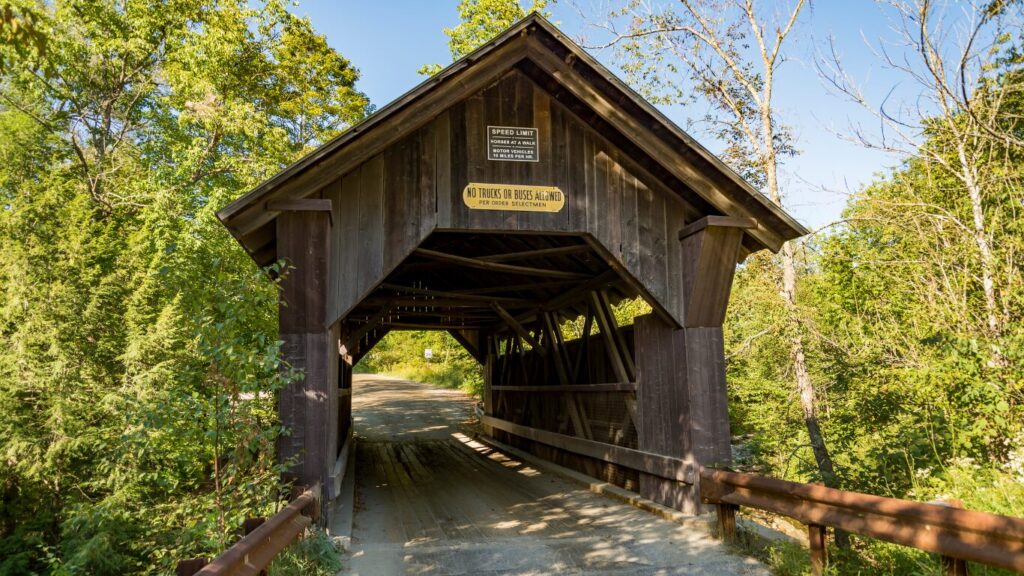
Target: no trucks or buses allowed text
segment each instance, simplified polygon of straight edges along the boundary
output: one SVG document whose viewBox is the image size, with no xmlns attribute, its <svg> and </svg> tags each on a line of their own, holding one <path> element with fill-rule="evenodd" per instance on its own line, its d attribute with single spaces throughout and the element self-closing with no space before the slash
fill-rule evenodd
<svg viewBox="0 0 1024 576">
<path fill-rule="evenodd" d="M 558 187 L 548 186 L 476 183 L 469 183 L 463 191 L 463 201 L 469 209 L 544 212 L 559 212 L 565 206 L 565 195 Z"/>
</svg>

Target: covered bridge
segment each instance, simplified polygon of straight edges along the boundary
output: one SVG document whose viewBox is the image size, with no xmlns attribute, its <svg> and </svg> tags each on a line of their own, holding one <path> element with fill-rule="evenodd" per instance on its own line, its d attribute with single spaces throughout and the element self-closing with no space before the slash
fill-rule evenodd
<svg viewBox="0 0 1024 576">
<path fill-rule="evenodd" d="M 538 15 L 532 15 L 221 210 L 217 215 L 260 266 L 283 258 L 294 268 L 284 277 L 280 324 L 286 359 L 305 374 L 280 394 L 280 418 L 292 433 L 280 440 L 280 458 L 298 458 L 292 473 L 299 483 L 321 482 L 336 494 L 339 450 L 350 431 L 351 367 L 391 330 L 447 330 L 485 367 L 484 429 L 494 437 L 526 451 L 636 491 L 653 500 L 690 513 L 699 510 L 696 465 L 729 463 L 729 428 L 721 328 L 736 264 L 753 251 L 778 248 L 807 231 Z M 633 296 L 643 298 L 654 310 L 631 326 L 617 327 L 610 306 Z M 566 341 L 560 326 L 582 316 L 584 337 Z"/>
</svg>

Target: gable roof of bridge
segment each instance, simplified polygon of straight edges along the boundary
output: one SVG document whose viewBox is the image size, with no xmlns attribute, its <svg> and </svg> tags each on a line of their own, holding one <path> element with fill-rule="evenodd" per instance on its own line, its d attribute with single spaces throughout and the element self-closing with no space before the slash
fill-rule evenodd
<svg viewBox="0 0 1024 576">
<path fill-rule="evenodd" d="M 588 121 L 606 136 L 614 134 L 616 143 L 628 154 L 642 158 L 656 175 L 685 200 L 706 214 L 752 218 L 756 225 L 745 232 L 744 247 L 751 252 L 766 248 L 776 252 L 785 241 L 807 234 L 808 230 L 757 190 L 541 16 L 534 12 L 488 43 L 459 60 L 220 210 L 217 215 L 260 266 L 274 261 L 275 232 L 273 223 L 277 213 L 270 204 L 307 197 L 426 123 L 452 105 L 495 82 L 509 70 L 518 67 L 559 98 L 573 101 L 589 110 Z"/>
</svg>

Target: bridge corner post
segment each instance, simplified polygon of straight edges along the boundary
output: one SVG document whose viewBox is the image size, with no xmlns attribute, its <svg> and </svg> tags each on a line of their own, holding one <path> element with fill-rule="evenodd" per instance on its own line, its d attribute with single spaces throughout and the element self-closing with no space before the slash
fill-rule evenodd
<svg viewBox="0 0 1024 576">
<path fill-rule="evenodd" d="M 284 360 L 294 369 L 301 371 L 301 377 L 287 385 L 280 393 L 278 406 L 281 423 L 289 432 L 278 440 L 278 458 L 280 462 L 293 462 L 285 476 L 299 486 L 312 486 L 319 482 L 322 488 L 326 486 L 337 447 L 336 428 L 337 408 L 337 356 L 336 329 L 326 325 L 328 289 L 331 218 L 329 207 L 324 211 L 322 201 L 306 209 L 300 202 L 277 215 L 277 257 L 286 261 L 289 267 L 281 282 L 281 300 L 279 304 L 279 330 Z M 322 498 L 320 523 L 328 522 L 328 498 Z"/>
<path fill-rule="evenodd" d="M 744 230 L 756 227 L 753 219 L 718 216 L 707 216 L 683 228 L 678 236 L 682 245 L 683 309 L 682 347 L 684 351 L 686 386 L 689 398 L 690 458 L 700 465 L 712 467 L 731 465 L 731 438 L 725 368 L 723 326 L 737 263 L 741 259 Z M 694 475 L 694 509 L 703 510 L 699 500 L 699 475 Z"/>
<path fill-rule="evenodd" d="M 637 318 L 635 328 L 638 387 L 637 393 L 639 449 L 691 461 L 694 465 L 723 466 L 731 462 L 730 434 L 725 373 L 724 341 L 722 328 L 736 264 L 741 253 L 743 230 L 754 225 L 749 219 L 710 216 L 688 225 L 680 233 L 684 315 L 681 329 L 677 329 L 653 314 Z M 686 513 L 695 514 L 708 511 L 700 501 L 699 475 L 695 474 L 690 485 L 641 473 L 639 490 L 642 496 Z"/>
</svg>

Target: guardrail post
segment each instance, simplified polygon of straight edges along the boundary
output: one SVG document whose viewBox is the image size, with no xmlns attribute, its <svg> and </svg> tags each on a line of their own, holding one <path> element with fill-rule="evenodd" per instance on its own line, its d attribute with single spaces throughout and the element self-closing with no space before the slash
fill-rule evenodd
<svg viewBox="0 0 1024 576">
<path fill-rule="evenodd" d="M 198 572 L 208 564 L 209 560 L 205 558 L 198 558 L 194 559 L 184 560 L 178 562 L 175 572 L 176 576 L 192 576 Z"/>
<path fill-rule="evenodd" d="M 719 537 L 731 544 L 736 542 L 737 531 L 736 530 L 736 514 L 738 506 L 726 503 L 721 503 L 716 505 L 717 511 L 717 520 Z"/>
<path fill-rule="evenodd" d="M 254 518 L 248 518 L 243 521 L 242 528 L 242 535 L 246 536 L 261 525 L 266 521 L 266 517 L 256 517 Z"/>
<path fill-rule="evenodd" d="M 943 576 L 968 576 L 968 569 L 966 560 L 943 555 L 940 555 L 941 572 Z M 961 500 L 957 499 L 945 499 L 931 502 L 932 503 L 958 509 L 963 509 L 963 504 Z"/>
<path fill-rule="evenodd" d="M 808 525 L 810 555 L 811 573 L 812 576 L 822 576 L 827 560 L 827 556 L 826 539 L 827 531 L 825 526 L 817 525 Z"/>
<path fill-rule="evenodd" d="M 942 576 L 968 576 L 969 574 L 966 560 L 964 560 L 947 556 L 941 556 L 940 558 L 942 571 Z"/>
</svg>

